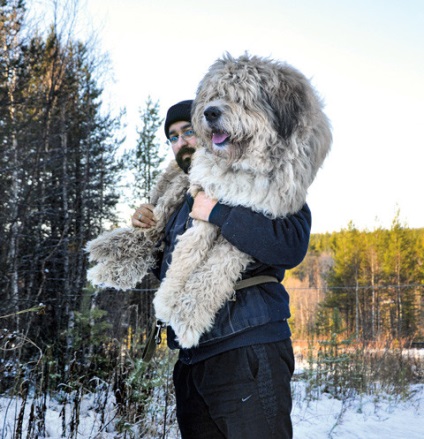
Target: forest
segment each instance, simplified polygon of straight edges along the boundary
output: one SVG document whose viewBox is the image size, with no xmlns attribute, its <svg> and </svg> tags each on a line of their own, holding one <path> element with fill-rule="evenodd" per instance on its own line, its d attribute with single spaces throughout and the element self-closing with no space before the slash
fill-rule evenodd
<svg viewBox="0 0 424 439">
<path fill-rule="evenodd" d="M 343 333 L 345 337 L 370 342 L 383 339 L 403 341 L 407 343 L 421 343 L 424 339 L 423 278 L 424 229 L 411 229 L 400 221 L 400 211 L 392 221 L 391 229 L 387 230 L 381 228 L 371 231 L 360 231 L 351 223 L 344 229 L 338 232 L 312 235 L 307 255 L 302 264 L 289 273 L 285 283 L 291 294 L 292 306 L 292 326 L 296 338 L 307 338 L 314 335 L 319 337 L 331 333 Z"/>
<path fill-rule="evenodd" d="M 54 21 L 48 29 L 40 29 L 27 21 L 25 1 L 1 0 L 0 37 L 0 260 L 0 395 L 19 396 L 21 403 L 16 415 L 13 437 L 24 437 L 24 419 L 27 438 L 42 437 L 46 429 L 45 407 L 47 395 L 55 395 L 63 404 L 63 437 L 77 437 L 80 404 L 84 395 L 98 392 L 97 411 L 104 413 L 108 396 L 113 394 L 116 410 L 114 421 L 122 437 L 135 437 L 131 431 L 145 419 L 159 416 L 152 408 L 152 395 L 159 389 L 162 424 L 173 422 L 172 392 L 169 388 L 169 363 L 174 357 L 161 348 L 153 365 L 142 364 L 140 357 L 146 338 L 146 330 L 153 321 L 152 299 L 157 284 L 151 277 L 132 291 L 96 290 L 85 281 L 88 264 L 85 244 L 103 231 L 118 224 L 117 206 L 120 200 L 131 205 L 146 198 L 159 173 L 163 159 L 156 133 L 162 122 L 159 117 L 159 104 L 149 99 L 141 110 L 137 144 L 122 154 L 123 135 L 122 112 L 112 113 L 106 109 L 102 99 L 105 88 L 105 62 L 92 45 L 74 38 L 71 27 L 72 20 Z M 406 348 L 424 343 L 424 229 L 411 229 L 400 221 L 400 211 L 389 229 L 359 230 L 351 223 L 339 232 L 312 235 L 307 257 L 301 265 L 288 273 L 284 282 L 291 296 L 293 341 L 299 348 L 326 341 L 330 350 L 348 342 L 357 346 L 378 345 Z M 132 193 L 125 184 L 125 175 L 138 175 Z"/>
</svg>

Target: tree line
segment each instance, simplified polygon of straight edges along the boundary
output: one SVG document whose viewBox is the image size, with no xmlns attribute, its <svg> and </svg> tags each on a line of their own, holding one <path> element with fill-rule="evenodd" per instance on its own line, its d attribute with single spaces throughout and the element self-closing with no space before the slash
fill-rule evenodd
<svg viewBox="0 0 424 439">
<path fill-rule="evenodd" d="M 71 16 L 55 13 L 53 22 L 47 29 L 34 27 L 29 21 L 25 2 L 21 0 L 1 0 L 0 9 L 0 198 L 0 307 L 0 394 L 11 386 L 20 386 L 24 376 L 31 376 L 36 386 L 45 386 L 54 389 L 61 383 L 72 381 L 71 377 L 84 377 L 83 385 L 89 386 L 90 379 L 95 376 L 111 382 L 113 376 L 126 376 L 122 352 L 135 354 L 135 349 L 143 340 L 146 325 L 152 318 L 152 300 L 155 284 L 150 278 L 134 292 L 96 291 L 86 281 L 88 262 L 84 249 L 87 242 L 118 222 L 117 206 L 120 198 L 133 205 L 147 199 L 162 162 L 156 132 L 162 122 L 159 116 L 159 103 L 149 98 L 140 113 L 137 144 L 127 151 L 122 151 L 123 110 L 113 115 L 103 104 L 105 61 L 93 45 L 74 38 L 72 25 L 76 20 L 73 7 L 69 9 Z M 136 175 L 125 187 L 123 175 Z"/>
<path fill-rule="evenodd" d="M 312 235 L 308 253 L 302 264 L 291 272 L 286 284 L 291 293 L 293 304 L 293 325 L 297 336 L 304 338 L 310 335 L 323 336 L 324 334 L 341 333 L 346 336 L 365 341 L 388 339 L 424 340 L 424 229 L 411 229 L 400 220 L 400 212 L 397 213 L 389 230 L 380 228 L 373 231 L 360 231 L 351 223 L 344 229 L 338 232 Z"/>
<path fill-rule="evenodd" d="M 23 1 L 3 0 L 1 4 L 0 38 L 0 192 L 2 203 L 0 210 L 0 278 L 1 316 L 10 316 L 2 321 L 10 334 L 16 333 L 38 340 L 39 345 L 48 346 L 65 362 L 71 360 L 71 340 L 68 335 L 76 321 L 74 311 L 79 309 L 86 284 L 87 259 L 83 249 L 86 242 L 101 231 L 105 220 L 115 221 L 115 208 L 119 195 L 116 188 L 121 166 L 115 157 L 120 141 L 116 136 L 120 119 L 103 113 L 99 80 L 98 60 L 88 45 L 72 39 L 60 30 L 60 23 L 54 23 L 44 34 L 37 29 L 32 31 L 26 21 L 26 9 Z M 36 307 L 36 312 L 21 312 Z"/>
</svg>

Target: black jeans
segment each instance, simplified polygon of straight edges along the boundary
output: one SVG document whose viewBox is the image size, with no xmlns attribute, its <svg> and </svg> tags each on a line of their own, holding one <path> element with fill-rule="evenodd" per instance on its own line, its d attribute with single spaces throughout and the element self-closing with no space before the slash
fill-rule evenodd
<svg viewBox="0 0 424 439">
<path fill-rule="evenodd" d="M 291 341 L 286 340 L 281 342 L 255 345 L 229 351 L 193 365 L 185 365 L 179 360 L 174 367 L 174 381 L 177 404 L 177 417 L 181 434 L 183 439 L 292 439 L 292 427 L 290 415 L 292 404 L 290 382 L 294 367 L 294 359 Z"/>
</svg>

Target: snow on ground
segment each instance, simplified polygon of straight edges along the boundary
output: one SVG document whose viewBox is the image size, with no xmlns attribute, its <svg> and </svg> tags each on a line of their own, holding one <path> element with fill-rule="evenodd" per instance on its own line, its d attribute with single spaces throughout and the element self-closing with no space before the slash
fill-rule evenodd
<svg viewBox="0 0 424 439">
<path fill-rule="evenodd" d="M 293 382 L 295 394 L 292 415 L 294 431 L 294 439 L 319 439 L 329 438 L 352 439 L 380 439 L 384 438 L 399 439 L 415 439 L 422 438 L 424 421 L 422 406 L 424 391 L 424 384 L 412 387 L 413 397 L 407 401 L 396 400 L 392 397 L 359 396 L 355 398 L 344 401 L 332 398 L 327 395 L 323 395 L 317 400 L 308 401 L 299 396 L 304 394 L 305 382 Z"/>
<path fill-rule="evenodd" d="M 78 430 L 80 439 L 112 439 L 116 437 L 113 421 L 115 417 L 115 413 L 113 401 L 108 401 L 106 413 L 106 418 L 102 429 L 101 422 L 101 412 L 99 412 L 97 403 L 98 396 L 94 394 L 89 394 L 84 397 L 81 403 Z M 46 420 L 45 437 L 56 439 L 63 438 L 62 431 L 63 415 L 65 415 L 65 424 L 67 433 L 65 437 L 69 437 L 72 416 L 73 404 L 69 404 L 65 405 L 65 411 L 63 412 L 64 405 L 52 398 L 48 398 L 45 420 Z M 14 439 L 13 432 L 16 431 L 16 420 L 21 409 L 22 401 L 18 398 L 13 398 L 0 397 L 0 439 Z M 26 404 L 23 425 L 23 433 L 22 437 L 26 437 L 28 429 L 28 421 L 31 409 L 30 405 L 32 401 Z M 99 431 L 102 431 L 102 436 L 97 436 Z"/>
<path fill-rule="evenodd" d="M 295 439 L 322 439 L 326 438 L 355 439 L 379 439 L 383 438 L 400 439 L 417 439 L 423 437 L 423 431 L 424 419 L 422 407 L 424 384 L 417 385 L 412 388 L 412 396 L 405 401 L 391 397 L 359 396 L 344 402 L 330 397 L 324 394 L 316 400 L 305 400 L 306 381 L 293 381 L 294 393 L 294 402 L 292 415 Z M 98 408 L 99 404 L 98 397 L 92 394 L 85 396 L 80 408 L 80 422 L 78 428 L 78 439 L 111 439 L 119 437 L 114 428 L 115 413 L 112 399 L 107 402 L 106 418 L 101 429 L 101 412 Z M 21 402 L 16 398 L 0 397 L 0 439 L 13 439 L 16 415 L 21 407 Z M 61 412 L 63 405 L 51 398 L 47 403 L 46 426 L 46 437 L 60 439 L 62 431 L 62 419 Z M 72 410 L 68 405 L 66 413 L 66 423 L 68 430 L 66 437 L 69 437 L 69 428 Z M 25 412 L 23 437 L 26 437 L 27 423 L 30 409 L 28 405 Z M 167 439 L 180 439 L 175 432 L 167 435 Z M 157 437 L 140 436 L 149 439 L 157 439 Z"/>
</svg>

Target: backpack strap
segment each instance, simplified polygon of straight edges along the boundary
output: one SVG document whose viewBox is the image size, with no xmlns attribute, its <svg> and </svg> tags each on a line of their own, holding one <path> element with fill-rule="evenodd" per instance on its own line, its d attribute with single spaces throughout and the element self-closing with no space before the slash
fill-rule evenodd
<svg viewBox="0 0 424 439">
<path fill-rule="evenodd" d="M 238 290 L 257 285 L 270 282 L 279 283 L 278 279 L 272 276 L 266 275 L 258 275 L 260 276 L 256 276 L 238 281 L 235 285 L 234 290 Z"/>
</svg>

